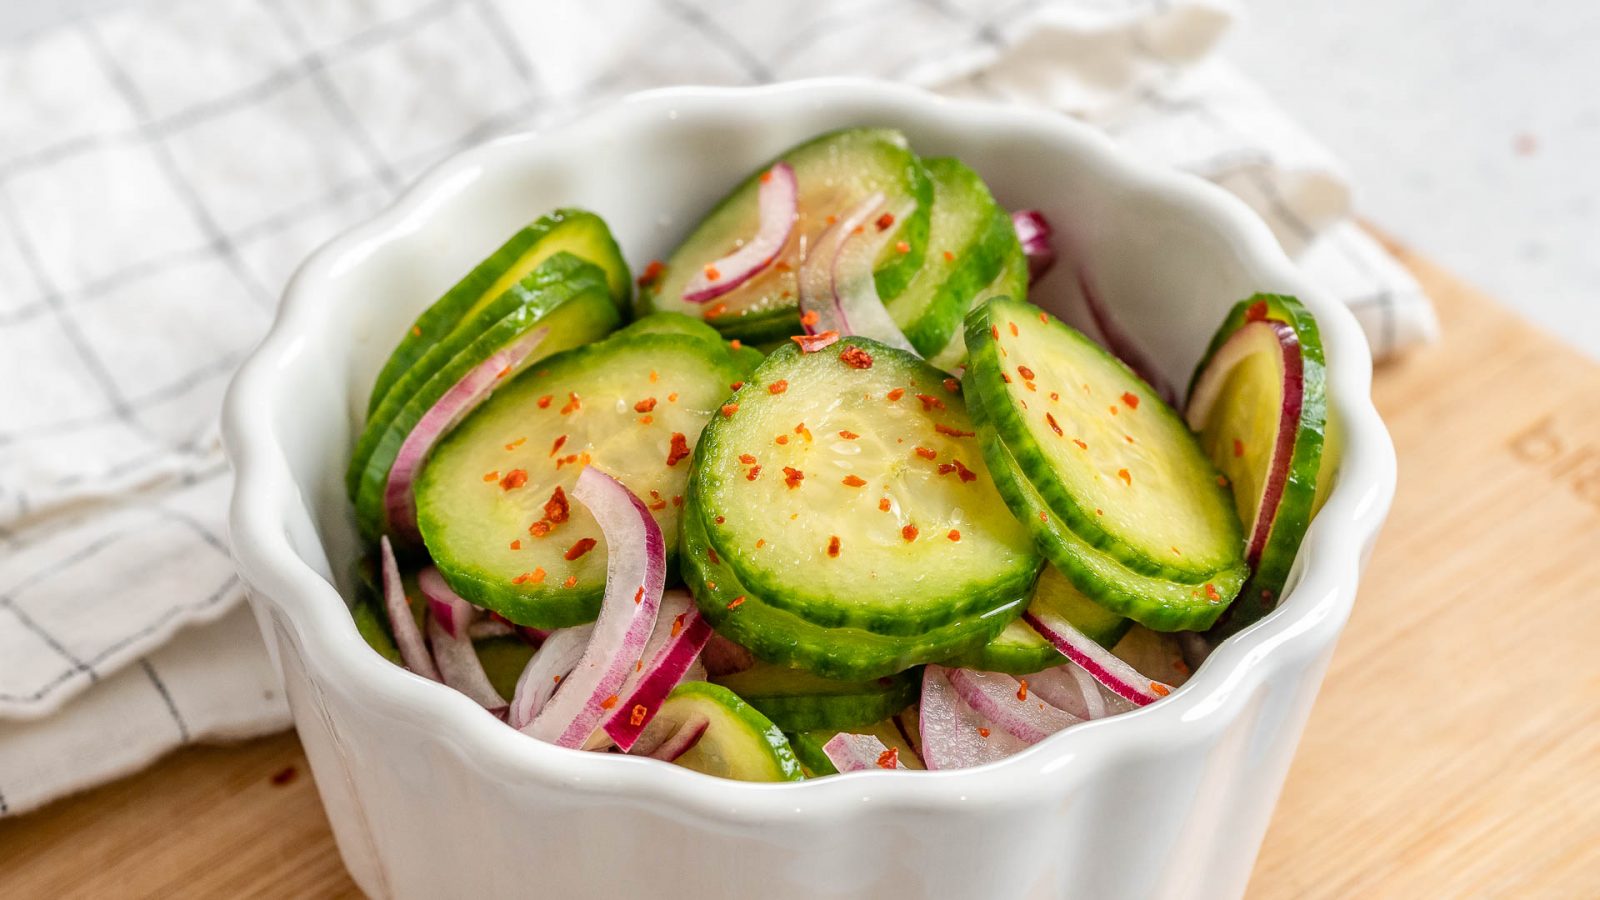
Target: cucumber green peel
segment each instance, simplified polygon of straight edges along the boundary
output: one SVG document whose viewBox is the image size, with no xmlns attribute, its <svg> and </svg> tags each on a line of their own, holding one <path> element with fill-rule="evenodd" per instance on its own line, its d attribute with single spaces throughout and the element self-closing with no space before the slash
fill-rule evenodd
<svg viewBox="0 0 1600 900">
<path fill-rule="evenodd" d="M 668 696 L 648 728 L 666 730 L 681 727 L 692 720 L 703 719 L 709 721 L 702 737 L 674 761 L 676 765 L 711 775 L 745 781 L 768 782 L 805 780 L 800 764 L 783 732 L 760 712 L 725 687 L 702 681 L 689 681 L 678 685 Z"/>
<path fill-rule="evenodd" d="M 1036 612 L 1046 609 L 1063 618 L 1094 641 L 1109 649 L 1121 639 L 1132 625 L 1132 621 L 1101 606 L 1083 594 L 1054 565 L 1046 564 L 1029 602 L 1029 609 Z M 1067 660 L 1053 645 L 1022 621 L 1018 620 L 1008 625 L 996 639 L 980 648 L 944 662 L 946 666 L 1019 675 L 1028 674 L 1064 664 Z"/>
<path fill-rule="evenodd" d="M 823 729 L 845 730 L 870 725 L 904 710 L 915 701 L 921 674 L 915 669 L 876 679 L 851 681 L 823 678 L 801 669 L 760 663 L 744 671 L 713 677 L 712 681 L 732 690 L 787 732 Z"/>
</svg>

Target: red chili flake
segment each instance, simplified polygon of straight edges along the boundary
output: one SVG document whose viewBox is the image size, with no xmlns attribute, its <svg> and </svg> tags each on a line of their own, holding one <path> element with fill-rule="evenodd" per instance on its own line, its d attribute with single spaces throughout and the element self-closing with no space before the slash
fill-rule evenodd
<svg viewBox="0 0 1600 900">
<path fill-rule="evenodd" d="M 1017 370 L 1023 379 L 1029 381 L 1035 380 L 1036 376 L 1034 372 L 1028 367 L 1024 365 L 1018 365 Z"/>
<path fill-rule="evenodd" d="M 1208 582 L 1203 587 L 1207 597 L 1211 602 L 1216 602 L 1221 600 L 1221 596 L 1214 584 Z"/>
<path fill-rule="evenodd" d="M 880 511 L 887 512 L 891 510 L 891 501 L 886 497 L 880 498 L 878 508 L 879 506 Z"/>
<path fill-rule="evenodd" d="M 572 392 L 569 392 L 569 401 L 560 409 L 560 414 L 566 415 L 581 408 L 581 402 L 579 396 Z"/>
<path fill-rule="evenodd" d="M 744 383 L 743 381 L 735 381 L 730 384 L 730 390 L 737 392 L 739 390 L 743 387 Z"/>
<path fill-rule="evenodd" d="M 901 532 L 903 539 L 908 542 L 913 542 L 917 537 L 919 532 L 915 525 L 908 524 L 902 527 Z"/>
<path fill-rule="evenodd" d="M 904 388 L 895 388 L 886 394 L 886 399 L 891 402 L 896 402 L 904 396 L 905 392 Z"/>
<path fill-rule="evenodd" d="M 827 224 L 834 224 L 838 221 L 835 215 L 830 214 L 826 216 L 826 220 Z"/>
<path fill-rule="evenodd" d="M 1267 316 L 1268 309 L 1266 301 L 1262 300 L 1258 300 L 1251 304 L 1246 310 L 1245 319 L 1248 322 L 1252 322 L 1264 320 Z"/>
<path fill-rule="evenodd" d="M 502 379 L 511 372 L 511 368 L 509 365 L 501 368 L 496 374 L 496 379 Z"/>
<path fill-rule="evenodd" d="M 653 411 L 657 404 L 656 398 L 652 397 L 648 397 L 637 402 L 633 407 L 636 412 L 643 413 L 647 413 Z"/>
<path fill-rule="evenodd" d="M 423 333 L 419 326 L 413 325 L 411 329 L 411 334 L 416 337 L 421 337 Z"/>
<path fill-rule="evenodd" d="M 902 253 L 908 253 L 910 249 L 909 243 L 905 241 L 897 241 L 895 245 L 897 252 Z"/>
<path fill-rule="evenodd" d="M 570 505 L 562 488 L 558 485 L 554 490 L 550 499 L 544 507 L 545 518 L 552 523 L 559 523 L 569 520 Z"/>
<path fill-rule="evenodd" d="M 958 438 L 962 437 L 975 436 L 975 431 L 965 431 L 951 427 L 942 423 L 935 423 L 935 430 L 939 433 Z"/>
<path fill-rule="evenodd" d="M 704 318 L 713 318 L 723 315 L 727 310 L 727 303 L 719 303 L 706 311 Z"/>
<path fill-rule="evenodd" d="M 577 581 L 576 576 L 569 576 L 563 584 L 563 587 L 569 589 L 577 585 Z"/>
<path fill-rule="evenodd" d="M 1062 429 L 1054 418 L 1052 413 L 1046 412 L 1045 417 L 1049 426 L 1059 436 L 1064 436 L 1064 433 Z"/>
<path fill-rule="evenodd" d="M 657 371 L 653 370 L 648 374 L 648 379 L 651 383 L 655 383 L 659 380 L 659 376 Z"/>
<path fill-rule="evenodd" d="M 516 449 L 526 442 L 526 437 L 520 437 L 515 440 L 504 445 L 505 450 L 509 452 Z"/>
<path fill-rule="evenodd" d="M 898 748 L 892 748 L 885 749 L 877 758 L 876 764 L 879 768 L 892 770 L 898 768 L 899 763 L 898 758 Z"/>
<path fill-rule="evenodd" d="M 959 393 L 961 387 L 959 381 L 953 377 L 944 379 L 942 383 L 946 390 L 952 393 Z"/>
<path fill-rule="evenodd" d="M 1012 383 L 1009 374 L 1002 372 L 1001 375 L 1002 381 L 1007 384 Z"/>
<path fill-rule="evenodd" d="M 812 436 L 808 429 L 802 421 L 795 428 L 793 432 L 804 437 L 809 441 L 813 440 Z"/>
<path fill-rule="evenodd" d="M 564 554 L 564 558 L 569 561 L 574 561 L 582 557 L 594 547 L 597 543 L 594 538 L 585 537 L 574 543 Z"/>
<path fill-rule="evenodd" d="M 1019 688 L 1016 695 L 1019 701 L 1026 701 L 1028 694 L 1028 684 L 1027 679 L 1019 679 Z"/>
<path fill-rule="evenodd" d="M 509 548 L 512 550 L 520 550 L 522 545 L 521 540 L 519 539 L 513 539 L 509 544 Z"/>
<path fill-rule="evenodd" d="M 637 420 L 640 425 L 648 425 L 652 424 L 654 420 L 652 415 L 643 415 Z"/>
<path fill-rule="evenodd" d="M 937 455 L 936 451 L 929 448 L 919 446 L 914 448 L 914 452 L 916 455 L 929 460 L 935 459 Z"/>
<path fill-rule="evenodd" d="M 1000 337 L 998 326 L 994 324 L 991 324 L 991 335 L 994 340 L 998 341 Z"/>
<path fill-rule="evenodd" d="M 789 436 L 786 434 L 780 434 L 775 439 L 775 443 L 782 445 L 786 445 L 789 440 Z"/>
<path fill-rule="evenodd" d="M 1049 518 L 1046 512 L 1041 511 L 1037 514 L 1041 522 L 1048 523 Z"/>
<path fill-rule="evenodd" d="M 484 474 L 482 480 L 486 483 L 494 482 L 500 480 L 500 471 L 496 470 Z"/>
<path fill-rule="evenodd" d="M 637 704 L 630 710 L 629 724 L 635 727 L 642 725 L 648 713 L 648 708 L 641 704 Z"/>
<path fill-rule="evenodd" d="M 1059 401 L 1059 394 L 1053 391 L 1049 393 L 1050 400 L 1054 401 Z"/>
<path fill-rule="evenodd" d="M 1124 434 L 1125 441 L 1130 444 L 1135 444 L 1135 439 L 1130 435 Z"/>
<path fill-rule="evenodd" d="M 546 574 L 542 567 L 536 567 L 533 571 L 520 574 L 512 579 L 512 583 L 518 585 L 526 583 L 541 583 L 544 579 Z"/>
<path fill-rule="evenodd" d="M 681 507 L 683 504 L 683 497 L 680 495 L 674 495 L 671 499 L 672 505 L 676 507 Z"/>
<path fill-rule="evenodd" d="M 782 378 L 768 385 L 769 393 L 776 395 L 784 393 L 788 387 L 788 382 Z"/>
<path fill-rule="evenodd" d="M 1103 509 L 1099 508 L 1096 508 L 1095 513 L 1098 516 L 1103 516 Z"/>
<path fill-rule="evenodd" d="M 1087 450 L 1087 443 L 1080 439 L 1073 439 L 1073 443 L 1077 445 L 1080 449 Z"/>
<path fill-rule="evenodd" d="M 667 505 L 667 501 L 663 498 L 659 498 L 648 505 L 649 510 L 660 511 L 666 509 Z"/>
<path fill-rule="evenodd" d="M 945 250 L 947 251 L 943 251 L 943 256 L 946 261 L 952 261 L 955 259 L 955 255 L 951 251 Z"/>
<path fill-rule="evenodd" d="M 830 537 L 826 552 L 829 557 L 836 558 L 839 556 L 841 543 L 839 536 L 835 535 Z"/>
<path fill-rule="evenodd" d="M 735 609 L 744 603 L 747 598 L 743 595 L 739 595 L 727 604 L 726 608 L 730 610 Z"/>
<path fill-rule="evenodd" d="M 524 486 L 528 480 L 526 471 L 520 468 L 509 471 L 500 481 L 500 485 L 503 490 L 512 490 Z"/>
<path fill-rule="evenodd" d="M 567 440 L 567 435 L 563 434 L 555 439 L 549 454 L 550 457 L 555 457 Z"/>
<path fill-rule="evenodd" d="M 1008 322 L 1009 330 L 1013 336 L 1018 336 L 1019 332 L 1017 326 L 1014 322 Z"/>
<path fill-rule="evenodd" d="M 740 404 L 734 403 L 729 403 L 722 406 L 720 411 L 724 418 L 731 418 L 734 413 L 738 410 Z"/>
<path fill-rule="evenodd" d="M 786 272 L 791 270 L 792 266 L 786 261 L 780 260 L 772 265 L 776 270 Z"/>
<path fill-rule="evenodd" d="M 842 430 L 838 432 L 838 436 L 846 440 L 854 440 L 859 438 L 858 434 L 848 430 Z"/>
<path fill-rule="evenodd" d="M 867 482 L 858 476 L 853 474 L 849 474 L 843 478 L 841 483 L 847 486 L 858 488 L 864 486 Z"/>
<path fill-rule="evenodd" d="M 915 395 L 922 404 L 925 412 L 934 409 L 945 410 L 945 405 L 942 400 L 931 395 L 923 394 L 920 393 Z"/>
<path fill-rule="evenodd" d="M 964 483 L 970 482 L 976 480 L 977 476 L 973 471 L 969 469 L 957 458 L 953 463 L 957 471 L 959 480 Z"/>
<path fill-rule="evenodd" d="M 961 538 L 960 530 L 952 529 L 947 534 L 948 539 L 953 542 L 959 542 Z"/>
<path fill-rule="evenodd" d="M 1167 696 L 1170 692 L 1170 688 L 1161 683 L 1152 681 L 1150 684 L 1150 690 L 1158 696 Z"/>
<path fill-rule="evenodd" d="M 740 454 L 739 460 L 742 464 L 749 465 L 755 464 L 757 462 L 757 458 L 751 454 Z"/>
<path fill-rule="evenodd" d="M 617 705 L 619 698 L 617 694 L 612 694 L 601 701 L 601 707 L 608 710 L 613 708 Z"/>
<path fill-rule="evenodd" d="M 800 316 L 800 322 L 803 326 L 808 327 L 815 325 L 820 318 L 817 312 L 813 310 L 808 310 Z"/>
<path fill-rule="evenodd" d="M 956 465 L 949 463 L 944 463 L 939 465 L 937 470 L 940 475 L 945 475 L 956 471 Z"/>
<path fill-rule="evenodd" d="M 1241 440 L 1237 439 L 1233 439 L 1233 454 L 1236 458 L 1244 456 L 1244 446 Z"/>
<path fill-rule="evenodd" d="M 687 613 L 682 613 L 675 617 L 671 629 L 671 637 L 676 637 L 680 635 L 684 626 L 684 621 Z"/>
<path fill-rule="evenodd" d="M 283 768 L 273 774 L 270 778 L 271 783 L 276 786 L 284 786 L 292 782 L 297 777 L 297 770 L 295 766 L 291 765 Z"/>
<path fill-rule="evenodd" d="M 766 542 L 765 539 L 758 539 L 755 545 L 756 549 L 760 549 L 765 546 Z"/>
<path fill-rule="evenodd" d="M 641 287 L 647 287 L 652 286 L 658 280 L 665 269 L 664 264 L 659 260 L 652 260 L 646 267 L 637 280 L 637 284 Z"/>
<path fill-rule="evenodd" d="M 857 369 L 870 369 L 873 364 L 873 357 L 859 346 L 851 345 L 844 349 L 839 355 L 839 359 L 847 366 Z"/>
<path fill-rule="evenodd" d="M 1125 468 L 1118 469 L 1117 476 L 1124 481 L 1127 485 L 1131 486 L 1132 479 L 1129 470 Z"/>
<path fill-rule="evenodd" d="M 838 341 L 840 337 L 839 332 L 832 330 L 828 330 L 816 334 L 791 336 L 791 340 L 795 342 L 805 353 L 815 352 L 825 348 Z"/>
<path fill-rule="evenodd" d="M 985 739 L 989 737 L 991 733 L 990 729 L 983 727 L 979 727 L 977 730 L 981 737 Z"/>
<path fill-rule="evenodd" d="M 879 231 L 885 230 L 894 224 L 895 220 L 895 216 L 891 213 L 885 212 L 876 219 L 875 223 Z"/>
<path fill-rule="evenodd" d="M 797 488 L 804 479 L 804 475 L 803 471 L 787 466 L 782 468 L 785 475 L 785 483 L 788 488 L 793 489 Z"/>
<path fill-rule="evenodd" d="M 1131 409 L 1137 409 L 1141 399 L 1136 395 L 1130 392 L 1124 392 L 1121 398 L 1126 405 Z"/>
<path fill-rule="evenodd" d="M 1041 311 L 1038 313 L 1041 323 L 1048 324 L 1049 320 L 1048 316 L 1045 312 Z"/>
<path fill-rule="evenodd" d="M 750 467 L 746 474 L 747 481 L 754 481 L 758 479 L 761 471 L 761 466 L 756 465 Z"/>
<path fill-rule="evenodd" d="M 548 408 L 553 398 L 551 395 L 544 395 L 538 399 L 537 406 L 542 409 Z"/>
<path fill-rule="evenodd" d="M 852 229 L 851 234 L 860 234 L 864 233 L 864 226 L 858 225 Z"/>
<path fill-rule="evenodd" d="M 1109 413 L 1113 416 L 1118 415 L 1118 408 L 1114 405 L 1108 407 Z"/>
<path fill-rule="evenodd" d="M 672 467 L 691 453 L 687 444 L 686 437 L 683 433 L 675 432 L 671 435 L 669 452 L 665 462 L 668 467 Z"/>
<path fill-rule="evenodd" d="M 1217 481 L 1218 485 L 1224 487 L 1228 487 L 1229 483 L 1228 479 L 1222 475 L 1217 475 Z"/>
<path fill-rule="evenodd" d="M 530 534 L 535 537 L 542 538 L 549 534 L 551 530 L 551 526 L 548 520 L 540 520 L 531 524 L 528 529 Z"/>
<path fill-rule="evenodd" d="M 730 340 L 729 344 L 731 349 L 736 351 L 742 349 L 743 345 L 740 339 L 735 338 Z"/>
<path fill-rule="evenodd" d="M 720 272 L 714 265 L 708 264 L 704 267 L 703 271 L 707 279 L 714 282 L 720 279 L 721 275 Z"/>
<path fill-rule="evenodd" d="M 1024 385 L 1027 390 L 1036 392 L 1037 388 L 1035 383 L 1031 381 L 1025 381 Z M 1024 401 L 1024 406 L 1026 409 L 1026 405 Z"/>
<path fill-rule="evenodd" d="M 725 516 L 717 515 L 714 520 L 715 524 L 719 525 L 724 524 L 725 520 Z"/>
</svg>

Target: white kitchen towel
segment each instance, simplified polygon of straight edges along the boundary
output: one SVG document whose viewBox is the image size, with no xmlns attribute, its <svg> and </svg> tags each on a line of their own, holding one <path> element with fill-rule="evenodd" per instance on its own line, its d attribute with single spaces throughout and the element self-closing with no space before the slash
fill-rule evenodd
<svg viewBox="0 0 1600 900">
<path fill-rule="evenodd" d="M 1236 12 L 1229 0 L 825 0 L 751 3 L 734 0 L 348 0 L 146 0 L 0 49 L 0 795 L 40 801 L 123 772 L 209 730 L 193 724 L 177 730 L 164 709 L 109 701 L 166 652 L 189 654 L 162 679 L 170 696 L 191 698 L 198 710 L 235 704 L 229 735 L 282 726 L 282 699 L 240 696 L 241 678 L 265 665 L 259 639 L 247 629 L 206 626 L 239 606 L 222 534 L 228 477 L 217 442 L 217 407 L 229 375 L 266 326 L 288 273 L 318 243 L 389 202 L 407 182 L 445 155 L 499 133 L 545 125 L 633 90 L 680 83 L 750 84 L 810 76 L 855 75 L 901 80 L 956 94 L 1046 106 L 1102 126 L 1133 153 L 1208 176 L 1254 205 L 1312 275 L 1356 308 L 1381 356 L 1433 335 L 1436 324 L 1418 285 L 1351 223 L 1349 189 L 1336 162 L 1212 52 Z M 115 735 L 116 753 L 92 754 L 85 727 Z"/>
</svg>

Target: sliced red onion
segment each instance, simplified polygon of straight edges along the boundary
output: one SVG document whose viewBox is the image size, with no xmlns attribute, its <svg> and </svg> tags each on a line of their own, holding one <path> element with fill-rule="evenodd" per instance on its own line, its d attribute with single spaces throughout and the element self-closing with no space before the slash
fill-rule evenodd
<svg viewBox="0 0 1600 900">
<path fill-rule="evenodd" d="M 492 618 L 484 618 L 472 622 L 468 627 L 468 636 L 474 640 L 479 640 L 513 635 L 517 633 L 515 627 L 500 619 Z"/>
<path fill-rule="evenodd" d="M 1086 270 L 1080 267 L 1077 276 L 1078 284 L 1088 312 L 1106 347 L 1148 384 L 1170 405 L 1176 406 L 1178 396 L 1174 388 L 1162 375 L 1159 368 L 1137 341 L 1120 326 L 1100 298 Z"/>
<path fill-rule="evenodd" d="M 507 720 L 514 728 L 521 729 L 531 722 L 557 690 L 561 682 L 575 668 L 588 646 L 593 630 L 592 623 L 552 631 L 524 668 L 517 683 Z"/>
<path fill-rule="evenodd" d="M 823 752 L 840 773 L 877 769 L 904 769 L 908 768 L 898 759 L 898 752 L 891 754 L 888 747 L 877 737 L 873 735 L 846 733 L 840 732 L 823 745 Z"/>
<path fill-rule="evenodd" d="M 815 312 L 815 321 L 802 325 L 809 335 L 833 330 L 840 335 L 860 335 L 912 353 L 917 352 L 895 324 L 878 296 L 872 268 L 883 249 L 898 232 L 892 226 L 879 229 L 874 220 L 888 215 L 894 223 L 915 211 L 915 202 L 909 198 L 887 209 L 882 192 L 870 195 L 817 237 L 815 245 L 805 254 L 799 277 L 799 308 L 804 316 Z"/>
<path fill-rule="evenodd" d="M 975 711 L 959 697 L 948 676 L 950 670 L 930 663 L 924 670 L 920 706 L 919 728 L 921 740 L 921 754 L 928 769 L 937 770 L 978 766 L 1004 758 L 1027 747 L 1027 743 L 1013 736 Z"/>
<path fill-rule="evenodd" d="M 687 282 L 682 297 L 687 302 L 704 303 L 733 290 L 771 265 L 787 242 L 797 216 L 798 202 L 798 183 L 793 169 L 786 162 L 779 162 L 762 175 L 758 189 L 759 224 L 757 234 L 730 254 L 707 265 Z"/>
<path fill-rule="evenodd" d="M 645 756 L 670 762 L 674 761 L 696 745 L 706 733 L 710 724 L 709 719 L 702 715 L 698 715 L 680 724 L 666 739 L 655 743 Z M 640 744 L 635 744 L 636 749 L 642 749 Z"/>
<path fill-rule="evenodd" d="M 488 679 L 470 636 L 470 627 L 481 611 L 452 590 L 435 567 L 429 566 L 418 573 L 418 586 L 429 602 L 428 636 L 433 658 L 444 683 L 462 693 L 489 710 L 504 710 L 508 704 Z"/>
<path fill-rule="evenodd" d="M 1022 615 L 1024 619 L 1071 661 L 1081 666 L 1097 681 L 1128 701 L 1141 706 L 1153 702 L 1170 693 L 1171 687 L 1145 677 L 1127 663 L 1078 630 L 1063 617 L 1052 612 L 1037 613 L 1031 608 Z"/>
<path fill-rule="evenodd" d="M 421 418 L 402 442 L 387 477 L 384 500 L 389 529 L 399 537 L 411 542 L 419 541 L 413 490 L 413 482 L 432 447 L 462 419 L 493 392 L 504 375 L 519 368 L 549 333 L 549 327 L 541 327 L 529 332 L 493 354 L 468 372 L 438 399 Z"/>
<path fill-rule="evenodd" d="M 1027 744 L 1031 745 L 1068 726 L 1082 722 L 1082 718 L 1052 705 L 1026 688 L 1023 681 L 1006 674 L 958 669 L 948 669 L 946 675 L 960 699 L 980 715 Z"/>
<path fill-rule="evenodd" d="M 702 652 L 701 659 L 706 670 L 712 675 L 723 675 L 736 673 L 751 668 L 755 663 L 755 659 L 748 649 L 719 634 L 713 633 Z"/>
<path fill-rule="evenodd" d="M 559 691 L 523 730 L 534 737 L 567 747 L 580 748 L 619 701 L 618 692 L 640 659 L 657 618 L 665 576 L 665 547 L 660 529 L 646 506 L 623 484 L 591 465 L 581 471 L 571 496 L 587 508 L 599 524 L 607 549 L 607 575 L 600 613 L 586 651 Z"/>
<path fill-rule="evenodd" d="M 383 582 L 385 603 L 392 631 L 404 666 L 416 674 L 440 682 L 441 677 L 428 650 L 409 605 L 390 541 L 386 535 L 380 538 L 381 574 Z"/>
<path fill-rule="evenodd" d="M 1037 282 L 1056 263 L 1056 253 L 1051 240 L 1053 230 L 1043 213 L 1037 210 L 1019 210 L 1012 213 L 1012 222 L 1028 265 L 1030 284 Z"/>
<path fill-rule="evenodd" d="M 623 751 L 629 751 L 669 694 L 685 677 L 712 634 L 711 625 L 698 611 L 690 594 L 680 588 L 664 595 L 654 632 L 641 658 L 642 667 L 637 665 L 617 694 L 622 698 L 604 722 L 604 731 Z"/>
<path fill-rule="evenodd" d="M 1106 708 L 1099 684 L 1080 667 L 1069 662 L 1027 676 L 1030 691 L 1046 702 L 1079 718 L 1086 720 L 1105 717 Z"/>
</svg>

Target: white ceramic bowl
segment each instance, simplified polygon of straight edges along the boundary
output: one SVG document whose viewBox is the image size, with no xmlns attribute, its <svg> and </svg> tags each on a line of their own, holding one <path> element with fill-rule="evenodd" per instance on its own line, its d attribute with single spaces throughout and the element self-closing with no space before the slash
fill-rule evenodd
<svg viewBox="0 0 1600 900">
<path fill-rule="evenodd" d="M 1351 315 L 1303 280 L 1243 203 L 1195 178 L 1132 164 L 1101 136 L 1058 115 L 940 99 L 913 89 L 834 80 L 749 89 L 676 89 L 635 95 L 557 131 L 499 139 L 438 166 L 389 210 L 324 246 L 293 278 L 275 326 L 235 379 L 226 404 L 225 438 L 238 475 L 230 523 L 237 562 L 269 645 L 282 669 L 291 707 L 346 865 L 369 895 L 424 898 L 493 896 L 714 898 L 867 897 L 1234 897 L 1242 892 L 1299 736 L 1355 594 L 1358 576 L 1392 496 L 1396 468 L 1388 435 L 1369 401 L 1370 352 Z M 867 123 L 902 128 L 920 154 L 957 154 L 986 178 L 1003 204 L 1044 209 L 1129 327 L 1181 385 L 1228 305 L 1257 290 L 1295 293 L 1318 315 L 1326 344 L 1332 397 L 1346 437 L 1336 486 L 1309 533 L 1281 609 L 1223 645 L 1186 685 L 1155 706 L 1073 728 L 1014 757 L 976 770 L 918 774 L 862 773 L 804 783 L 760 785 L 720 780 L 653 761 L 557 749 L 510 730 L 463 696 L 388 663 L 363 645 L 340 597 L 357 543 L 341 475 L 372 379 L 393 342 L 418 312 L 516 227 L 558 205 L 582 205 L 605 216 L 634 267 L 664 254 L 729 183 L 789 145 L 824 130 Z M 1034 299 L 1075 320 L 1065 264 L 1039 287 Z"/>
</svg>

